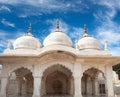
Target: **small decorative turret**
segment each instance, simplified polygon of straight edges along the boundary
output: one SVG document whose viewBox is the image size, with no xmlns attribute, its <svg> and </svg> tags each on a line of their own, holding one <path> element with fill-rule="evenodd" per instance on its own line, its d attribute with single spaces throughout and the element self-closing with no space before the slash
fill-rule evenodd
<svg viewBox="0 0 120 97">
<path fill-rule="evenodd" d="M 108 50 L 108 41 L 106 40 L 105 39 L 104 50 Z"/>
</svg>

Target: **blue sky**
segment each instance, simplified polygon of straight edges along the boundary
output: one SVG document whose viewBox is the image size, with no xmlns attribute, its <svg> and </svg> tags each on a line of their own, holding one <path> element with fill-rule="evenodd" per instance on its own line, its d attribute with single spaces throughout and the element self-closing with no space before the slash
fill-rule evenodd
<svg viewBox="0 0 120 97">
<path fill-rule="evenodd" d="M 104 45 L 104 41 L 107 40 L 109 44 L 109 49 L 114 56 L 120 56 L 120 52 L 119 54 L 120 48 L 120 0 L 0 0 L 0 53 L 2 53 L 7 46 L 7 41 L 10 39 L 13 43 L 16 38 L 17 38 L 23 35 L 28 32 L 27 31 L 29 26 L 29 23 L 32 23 L 33 33 L 33 35 L 39 39 L 42 44 L 44 39 L 55 27 L 55 23 L 56 19 L 60 19 L 61 28 L 72 40 L 74 46 L 74 42 L 80 38 L 83 33 L 83 27 L 85 23 L 87 26 L 88 33 L 96 38 L 100 40 L 103 46 Z"/>
</svg>

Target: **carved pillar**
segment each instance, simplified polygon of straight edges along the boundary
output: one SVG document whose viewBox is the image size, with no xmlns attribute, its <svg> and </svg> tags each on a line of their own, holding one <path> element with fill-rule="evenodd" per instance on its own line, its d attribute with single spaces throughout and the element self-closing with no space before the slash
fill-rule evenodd
<svg viewBox="0 0 120 97">
<path fill-rule="evenodd" d="M 45 80 L 42 76 L 41 83 L 41 87 L 42 87 L 40 91 L 40 95 L 43 96 L 41 95 L 45 95 L 46 91 L 45 93 Z"/>
<path fill-rule="evenodd" d="M 19 96 L 23 95 L 21 94 L 22 88 L 22 77 L 17 75 L 17 77 L 18 89 L 17 88 L 18 92 L 17 95 L 18 93 L 18 97 Z"/>
<path fill-rule="evenodd" d="M 21 92 L 24 97 L 27 93 L 26 87 L 27 85 L 25 84 L 27 84 L 25 80 L 22 79 L 22 91 Z"/>
<path fill-rule="evenodd" d="M 77 61 L 74 66 L 74 72 L 73 77 L 74 75 L 74 88 L 75 86 L 74 90 L 75 88 L 74 92 L 75 90 L 74 97 L 82 97 L 82 93 L 81 95 L 82 91 L 81 90 L 81 86 L 82 72 L 82 67 L 80 63 L 80 61 Z"/>
<path fill-rule="evenodd" d="M 95 78 L 92 78 L 92 95 L 95 96 L 96 89 L 95 91 L 96 88 L 95 87 L 96 84 L 95 83 Z"/>
<path fill-rule="evenodd" d="M 41 82 L 41 77 L 37 76 L 34 76 L 34 85 L 33 96 L 31 97 L 40 97 L 41 95 L 40 94 Z"/>
<path fill-rule="evenodd" d="M 107 97 L 114 97 L 114 93 L 113 84 L 113 79 L 112 81 L 113 77 L 112 73 L 113 75 L 112 70 L 112 66 L 108 65 L 107 67 L 106 65 L 106 72 L 105 76 L 106 74 L 106 78 L 107 92 Z"/>
<path fill-rule="evenodd" d="M 8 95 L 6 93 L 8 92 L 6 91 L 7 89 L 8 78 L 6 77 L 2 77 L 1 80 L 1 93 L 0 97 L 6 97 Z"/>
<path fill-rule="evenodd" d="M 98 82 L 98 78 L 96 76 L 94 80 L 95 86 L 95 93 L 94 91 L 95 96 L 98 96 L 99 94 L 99 89 Z"/>
<path fill-rule="evenodd" d="M 85 77 L 85 95 L 87 95 L 87 77 Z"/>
<path fill-rule="evenodd" d="M 74 83 L 73 85 L 74 81 L 74 78 L 72 76 L 71 81 L 70 86 L 71 84 L 70 89 L 70 95 L 73 95 L 74 93 Z"/>
<path fill-rule="evenodd" d="M 92 84 L 91 77 L 89 75 L 87 78 L 87 96 L 91 96 L 92 94 Z"/>
</svg>

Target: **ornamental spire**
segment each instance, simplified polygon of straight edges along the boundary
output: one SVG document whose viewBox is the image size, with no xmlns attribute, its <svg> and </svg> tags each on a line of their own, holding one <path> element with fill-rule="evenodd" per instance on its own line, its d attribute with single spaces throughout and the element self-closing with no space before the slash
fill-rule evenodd
<svg viewBox="0 0 120 97">
<path fill-rule="evenodd" d="M 87 31 L 86 24 L 84 24 L 84 32 L 83 37 L 87 37 L 88 36 Z"/>
<path fill-rule="evenodd" d="M 86 24 L 84 24 L 84 34 L 87 34 L 87 31 Z"/>
<path fill-rule="evenodd" d="M 28 32 L 30 34 L 32 34 L 32 24 L 30 22 Z"/>
<path fill-rule="evenodd" d="M 56 23 L 56 29 L 59 30 L 60 28 L 59 20 L 57 20 Z"/>
</svg>

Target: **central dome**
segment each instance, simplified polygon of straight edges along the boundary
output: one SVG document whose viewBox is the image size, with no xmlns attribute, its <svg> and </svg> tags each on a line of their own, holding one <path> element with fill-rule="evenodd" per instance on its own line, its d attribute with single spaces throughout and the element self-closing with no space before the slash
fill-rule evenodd
<svg viewBox="0 0 120 97">
<path fill-rule="evenodd" d="M 59 21 L 57 21 L 56 26 L 56 30 L 54 30 L 51 34 L 50 32 L 50 36 L 49 34 L 45 39 L 43 43 L 45 45 L 43 46 L 57 45 L 71 46 L 72 46 L 72 42 L 68 36 L 62 31 L 59 29 Z"/>
</svg>

